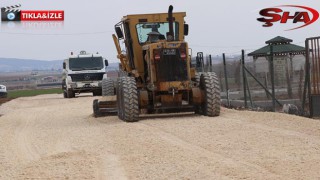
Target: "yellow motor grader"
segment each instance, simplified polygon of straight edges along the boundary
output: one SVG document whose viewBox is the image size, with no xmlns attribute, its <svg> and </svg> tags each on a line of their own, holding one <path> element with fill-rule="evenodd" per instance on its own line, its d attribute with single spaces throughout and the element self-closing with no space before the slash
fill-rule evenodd
<svg viewBox="0 0 320 180">
<path fill-rule="evenodd" d="M 95 116 L 112 114 L 116 113 L 120 119 L 129 122 L 139 121 L 139 114 L 165 113 L 188 112 L 193 112 L 207 116 L 218 116 L 220 113 L 220 91 L 219 82 L 215 73 L 211 72 L 198 73 L 191 67 L 188 43 L 185 40 L 185 36 L 188 35 L 188 26 L 184 20 L 186 13 L 182 12 L 173 13 L 173 7 L 170 5 L 168 13 L 146 14 L 128 15 L 123 17 L 121 21 L 115 25 L 115 32 L 112 36 L 118 53 L 117 57 L 120 61 L 120 65 L 119 76 L 116 82 L 110 79 L 102 81 L 102 91 L 103 99 L 93 101 L 93 108 Z M 124 48 L 120 48 L 123 43 Z"/>
</svg>

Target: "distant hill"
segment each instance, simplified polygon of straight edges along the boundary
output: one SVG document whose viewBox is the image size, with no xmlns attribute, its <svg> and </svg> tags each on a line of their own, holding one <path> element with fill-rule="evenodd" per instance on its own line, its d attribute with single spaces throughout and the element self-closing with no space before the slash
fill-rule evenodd
<svg viewBox="0 0 320 180">
<path fill-rule="evenodd" d="M 50 70 L 58 70 L 62 68 L 62 64 L 63 60 L 46 61 L 42 60 L 21 59 L 10 58 L 0 58 L 0 72 L 11 72 L 28 71 L 37 70 L 35 71 Z"/>
<path fill-rule="evenodd" d="M 0 72 L 12 72 L 31 71 L 39 71 L 58 70 L 62 70 L 62 66 L 63 60 L 54 60 L 50 61 L 38 60 L 26 59 L 6 58 L 0 58 Z M 109 65 L 108 69 L 110 70 L 114 70 L 118 69 L 118 63 L 109 63 Z"/>
</svg>

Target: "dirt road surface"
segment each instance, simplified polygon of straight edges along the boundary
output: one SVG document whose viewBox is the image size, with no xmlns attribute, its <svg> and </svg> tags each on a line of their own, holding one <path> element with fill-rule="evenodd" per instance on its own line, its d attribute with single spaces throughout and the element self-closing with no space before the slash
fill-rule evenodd
<svg viewBox="0 0 320 180">
<path fill-rule="evenodd" d="M 87 96 L 70 99 L 63 99 L 61 95 L 42 95 L 40 96 L 16 99 L 0 106 L 0 171 L 0 179 L 136 179 L 280 179 L 320 179 L 320 121 L 276 113 L 252 112 L 223 109 L 220 117 L 212 118 L 194 115 L 184 115 L 173 117 L 162 117 L 144 118 L 136 123 L 127 123 L 120 121 L 116 116 L 110 117 L 93 118 L 91 109 L 93 97 Z"/>
</svg>

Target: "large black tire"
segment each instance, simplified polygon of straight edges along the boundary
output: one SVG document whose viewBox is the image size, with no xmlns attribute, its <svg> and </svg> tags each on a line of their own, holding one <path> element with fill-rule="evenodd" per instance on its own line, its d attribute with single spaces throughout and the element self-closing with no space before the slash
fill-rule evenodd
<svg viewBox="0 0 320 180">
<path fill-rule="evenodd" d="M 213 72 L 206 72 L 208 73 L 203 73 L 200 78 L 200 87 L 205 93 L 205 99 L 201 106 L 201 111 L 203 115 L 212 117 L 215 116 L 219 116 L 220 114 L 220 108 L 221 104 L 220 99 L 220 88 L 219 81 L 215 73 Z"/>
<path fill-rule="evenodd" d="M 75 92 L 74 92 L 71 90 L 67 90 L 67 98 L 74 98 L 75 96 Z"/>
<path fill-rule="evenodd" d="M 103 79 L 102 82 L 102 96 L 111 96 L 115 95 L 115 90 L 114 81 L 111 79 Z"/>
<path fill-rule="evenodd" d="M 138 121 L 139 115 L 139 114 L 138 93 L 135 78 L 131 77 L 120 77 L 119 79 L 119 83 L 118 92 L 119 96 L 117 96 L 118 100 L 118 117 L 123 120 L 127 122 L 134 122 Z"/>
<path fill-rule="evenodd" d="M 102 90 L 97 90 L 93 91 L 93 96 L 101 96 L 102 94 Z"/>
<path fill-rule="evenodd" d="M 67 98 L 67 94 L 66 90 L 63 90 L 63 97 L 66 98 Z"/>
</svg>

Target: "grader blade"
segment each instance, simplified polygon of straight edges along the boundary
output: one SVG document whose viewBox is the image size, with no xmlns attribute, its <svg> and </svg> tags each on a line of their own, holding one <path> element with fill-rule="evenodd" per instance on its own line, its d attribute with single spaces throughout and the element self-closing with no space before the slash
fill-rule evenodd
<svg viewBox="0 0 320 180">
<path fill-rule="evenodd" d="M 116 96 L 108 96 L 104 97 L 100 100 L 96 99 L 93 101 L 93 105 L 94 117 L 108 116 L 113 115 L 117 115 L 117 107 Z"/>
</svg>

